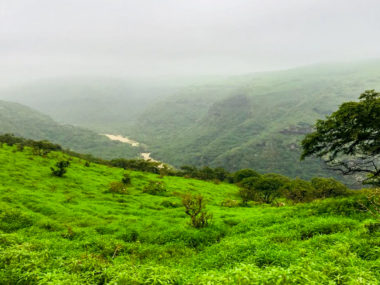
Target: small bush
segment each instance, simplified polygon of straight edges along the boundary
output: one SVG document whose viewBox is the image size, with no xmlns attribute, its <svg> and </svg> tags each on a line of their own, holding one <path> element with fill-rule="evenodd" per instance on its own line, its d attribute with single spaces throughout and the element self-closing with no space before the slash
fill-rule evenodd
<svg viewBox="0 0 380 285">
<path fill-rule="evenodd" d="M 247 185 L 246 190 L 241 192 L 239 196 L 246 195 L 243 199 L 244 203 L 244 198 L 250 200 L 254 201 L 255 200 L 259 200 L 264 203 L 271 204 L 276 198 L 280 196 L 281 192 L 280 191 L 284 185 L 290 181 L 287 177 L 277 174 L 273 174 L 269 173 L 271 174 L 266 174 L 256 179 L 251 181 L 251 179 Z"/>
<path fill-rule="evenodd" d="M 312 179 L 311 182 L 312 185 L 315 189 L 314 193 L 316 198 L 327 198 L 332 197 L 345 196 L 348 194 L 348 190 L 346 186 L 340 182 L 332 178 L 326 178 L 318 177 Z"/>
<path fill-rule="evenodd" d="M 314 189 L 311 184 L 310 182 L 302 180 L 297 178 L 284 186 L 283 193 L 286 198 L 291 200 L 297 203 L 302 202 L 309 202 L 313 200 L 314 198 Z"/>
<path fill-rule="evenodd" d="M 255 176 L 253 177 L 249 177 L 242 180 L 239 184 L 239 186 L 243 187 L 244 188 L 252 189 L 257 181 L 261 179 L 261 176 Z"/>
<path fill-rule="evenodd" d="M 354 197 L 347 197 L 343 198 L 338 198 L 316 201 L 309 206 L 308 206 L 312 214 L 317 215 L 325 214 L 334 215 L 339 215 L 350 216 L 364 211 L 364 207 L 360 204 L 360 198 Z"/>
<path fill-rule="evenodd" d="M 379 220 L 380 220 L 380 188 L 378 188 L 374 189 L 366 190 L 365 193 L 366 195 L 363 201 L 360 202 L 360 205 L 375 218 Z"/>
<path fill-rule="evenodd" d="M 162 181 L 150 181 L 148 185 L 146 185 L 142 191 L 144 193 L 146 193 L 152 195 L 157 195 L 161 196 L 166 194 L 167 192 L 165 185 Z"/>
<path fill-rule="evenodd" d="M 119 194 L 128 194 L 127 188 L 126 187 L 124 183 L 117 181 L 113 181 L 115 182 L 111 182 L 109 186 L 109 192 Z"/>
<path fill-rule="evenodd" d="M 62 237 L 66 239 L 73 240 L 77 234 L 77 233 L 73 231 L 72 227 L 70 225 L 66 225 L 66 231 L 60 235 L 62 236 Z"/>
<path fill-rule="evenodd" d="M 20 212 L 20 211 L 12 209 L 8 209 L 0 211 L 0 230 L 1 230 L 8 233 L 16 231 L 23 228 L 29 227 L 33 225 L 33 223 L 32 219 Z"/>
<path fill-rule="evenodd" d="M 50 168 L 53 176 L 60 177 L 61 177 L 68 171 L 66 170 L 70 164 L 70 162 L 68 161 L 60 161 L 55 164 L 56 168 L 52 167 Z"/>
<path fill-rule="evenodd" d="M 123 241 L 128 242 L 135 242 L 137 241 L 139 237 L 139 233 L 134 229 L 127 229 L 120 237 Z"/>
<path fill-rule="evenodd" d="M 167 200 L 163 201 L 162 201 L 160 205 L 166 208 L 178 208 L 180 205 L 177 203 Z"/>
<path fill-rule="evenodd" d="M 208 226 L 212 218 L 212 215 L 208 213 L 205 209 L 206 207 L 204 199 L 205 198 L 201 195 L 184 194 L 182 198 L 182 204 L 184 205 L 185 209 L 185 213 L 190 216 L 191 220 L 191 225 L 196 228 L 202 228 Z"/>
<path fill-rule="evenodd" d="M 255 201 L 257 196 L 255 190 L 252 188 L 240 188 L 239 191 L 239 196 L 241 197 L 242 201 L 242 202 L 245 206 L 249 201 Z"/>
<path fill-rule="evenodd" d="M 233 207 L 238 207 L 240 205 L 239 201 L 231 199 L 226 198 L 228 199 L 224 199 L 221 204 L 221 206 L 226 207 L 232 208 Z"/>
<path fill-rule="evenodd" d="M 238 183 L 244 179 L 246 178 L 253 177 L 260 177 L 260 174 L 255 171 L 251 169 L 242 169 L 238 171 L 236 171 L 233 175 L 233 179 L 234 183 Z"/>
<path fill-rule="evenodd" d="M 380 222 L 370 222 L 372 223 L 365 224 L 365 228 L 367 229 L 369 233 L 374 233 L 380 231 Z"/>
<path fill-rule="evenodd" d="M 128 173 L 124 173 L 123 177 L 121 181 L 124 185 L 130 185 L 131 183 L 131 178 L 129 174 Z"/>
</svg>

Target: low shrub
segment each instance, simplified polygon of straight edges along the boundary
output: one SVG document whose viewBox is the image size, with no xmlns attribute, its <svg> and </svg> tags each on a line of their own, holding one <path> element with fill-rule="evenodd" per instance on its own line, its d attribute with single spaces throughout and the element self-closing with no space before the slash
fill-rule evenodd
<svg viewBox="0 0 380 285">
<path fill-rule="evenodd" d="M 166 208 L 177 208 L 181 206 L 178 203 L 167 200 L 163 200 L 165 201 L 162 201 L 160 205 Z"/>
<path fill-rule="evenodd" d="M 122 180 L 120 181 L 125 185 L 130 185 L 131 183 L 131 178 L 129 174 L 128 173 L 124 173 L 123 176 Z"/>
<path fill-rule="evenodd" d="M 234 183 L 238 183 L 242 181 L 244 179 L 251 177 L 260 177 L 260 174 L 255 171 L 251 169 L 242 169 L 238 171 L 236 171 L 233 175 L 233 179 Z"/>
<path fill-rule="evenodd" d="M 264 203 L 270 204 L 277 198 L 281 196 L 281 190 L 284 185 L 290 181 L 287 177 L 277 174 L 270 174 L 272 173 L 263 175 L 258 179 L 252 183 L 250 187 L 248 192 L 251 196 L 252 200 L 257 199 Z"/>
<path fill-rule="evenodd" d="M 341 215 L 350 216 L 355 215 L 359 213 L 363 213 L 365 208 L 361 205 L 359 201 L 360 199 L 356 197 L 348 197 L 346 198 L 340 198 L 330 199 L 315 201 L 311 204 L 306 206 L 311 210 L 311 214 L 318 215 L 322 214 L 335 215 Z"/>
<path fill-rule="evenodd" d="M 233 207 L 238 207 L 240 205 L 239 201 L 231 199 L 230 199 L 227 198 L 223 200 L 221 204 L 221 206 L 226 207 L 232 208 Z"/>
<path fill-rule="evenodd" d="M 290 182 L 285 185 L 282 191 L 284 196 L 288 199 L 289 199 L 297 203 L 302 202 L 309 202 L 313 200 L 315 196 L 314 193 L 314 189 L 311 184 L 310 182 L 300 179 L 296 179 Z"/>
<path fill-rule="evenodd" d="M 1 230 L 8 233 L 16 231 L 20 229 L 29 227 L 33 225 L 33 220 L 24 214 L 19 211 L 15 209 L 5 209 L 0 211 L 0 230 Z"/>
<path fill-rule="evenodd" d="M 362 192 L 365 196 L 365 198 L 364 198 L 359 202 L 365 211 L 369 212 L 372 216 L 378 220 L 380 220 L 380 188 L 377 188 L 373 189 L 369 189 Z"/>
<path fill-rule="evenodd" d="M 69 167 L 70 163 L 69 161 L 60 161 L 55 164 L 56 168 L 52 167 L 50 168 L 53 176 L 59 177 L 63 177 L 63 176 L 67 171 L 66 169 Z"/>
<path fill-rule="evenodd" d="M 204 197 L 201 195 L 184 194 L 182 198 L 182 203 L 185 208 L 185 213 L 190 216 L 191 220 L 191 225 L 196 228 L 202 228 L 208 226 L 212 218 L 212 215 L 207 212 L 205 208 L 206 208 Z"/>
<path fill-rule="evenodd" d="M 311 184 L 315 189 L 314 194 L 316 198 L 327 198 L 332 197 L 345 196 L 348 194 L 348 190 L 346 186 L 340 182 L 332 178 L 328 178 L 316 177 L 311 180 Z"/>
<path fill-rule="evenodd" d="M 145 193 L 152 195 L 164 196 L 167 192 L 164 182 L 160 181 L 149 181 L 148 185 L 146 185 L 142 191 L 144 193 Z"/>
<path fill-rule="evenodd" d="M 258 199 L 257 198 L 256 191 L 252 188 L 240 188 L 239 191 L 239 196 L 241 197 L 243 206 L 244 205 L 248 205 L 246 204 L 250 201 L 254 201 Z"/>
<path fill-rule="evenodd" d="M 123 241 L 128 242 L 135 242 L 137 241 L 139 237 L 139 233 L 134 229 L 127 229 L 120 237 Z"/>
<path fill-rule="evenodd" d="M 115 181 L 110 183 L 108 191 L 111 193 L 122 194 L 128 194 L 127 188 L 126 187 L 124 183 L 117 181 Z"/>
</svg>

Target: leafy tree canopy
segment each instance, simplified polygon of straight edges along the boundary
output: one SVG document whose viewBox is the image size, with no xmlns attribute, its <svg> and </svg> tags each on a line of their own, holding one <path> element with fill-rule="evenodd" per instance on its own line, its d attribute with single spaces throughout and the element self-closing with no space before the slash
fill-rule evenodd
<svg viewBox="0 0 380 285">
<path fill-rule="evenodd" d="M 315 127 L 315 131 L 307 135 L 302 142 L 303 152 L 301 158 L 302 160 L 309 156 L 316 156 L 324 159 L 331 168 L 339 171 L 346 175 L 357 173 L 366 174 L 367 176 L 363 183 L 380 185 L 380 94 L 372 90 L 366 90 L 359 98 L 360 102 L 347 102 L 342 104 L 339 109 L 324 120 L 318 120 Z"/>
</svg>

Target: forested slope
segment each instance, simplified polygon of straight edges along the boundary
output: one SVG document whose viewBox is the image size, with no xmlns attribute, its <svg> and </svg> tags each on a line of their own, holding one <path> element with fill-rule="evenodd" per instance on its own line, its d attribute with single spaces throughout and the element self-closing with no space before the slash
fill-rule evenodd
<svg viewBox="0 0 380 285">
<path fill-rule="evenodd" d="M 319 65 L 277 72 L 273 72 L 233 78 L 217 84 L 205 86 L 195 86 L 170 97 L 148 110 L 141 116 L 133 135 L 148 145 L 153 152 L 153 156 L 178 166 L 185 164 L 221 166 L 231 170 L 248 167 L 264 172 L 277 172 L 294 177 L 309 178 L 313 175 L 335 175 L 324 168 L 323 164 L 316 160 L 299 161 L 300 151 L 299 143 L 305 134 L 311 131 L 313 125 L 317 119 L 323 118 L 334 110 L 343 102 L 357 99 L 365 89 L 380 89 L 380 60 L 350 64 Z"/>
<path fill-rule="evenodd" d="M 58 143 L 65 147 L 82 153 L 86 153 L 105 158 L 111 158 L 124 157 L 131 158 L 139 156 L 139 148 L 118 142 L 111 141 L 104 136 L 89 130 L 69 125 L 65 125 L 59 124 L 54 121 L 48 116 L 40 113 L 28 107 L 15 103 L 4 101 L 0 101 L 0 133 L 11 133 L 28 138 L 42 140 L 49 140 L 53 142 Z"/>
</svg>

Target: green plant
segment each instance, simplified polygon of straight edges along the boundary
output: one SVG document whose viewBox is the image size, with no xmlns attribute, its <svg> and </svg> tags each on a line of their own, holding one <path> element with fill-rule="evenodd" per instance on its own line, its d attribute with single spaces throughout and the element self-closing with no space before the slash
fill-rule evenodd
<svg viewBox="0 0 380 285">
<path fill-rule="evenodd" d="M 314 189 L 310 182 L 298 178 L 288 183 L 284 186 L 282 191 L 283 191 L 285 197 L 297 203 L 302 202 L 309 202 L 313 200 L 315 198 Z"/>
<path fill-rule="evenodd" d="M 233 207 L 238 207 L 240 203 L 239 202 L 239 201 L 231 199 L 229 199 L 227 198 L 223 200 L 221 204 L 221 206 L 226 207 L 232 208 Z"/>
<path fill-rule="evenodd" d="M 131 178 L 129 174 L 128 173 L 124 173 L 121 181 L 124 185 L 130 185 L 131 183 Z"/>
<path fill-rule="evenodd" d="M 241 197 L 242 201 L 242 202 L 245 206 L 249 201 L 255 201 L 257 197 L 257 193 L 255 192 L 254 188 L 250 188 L 246 187 L 248 188 L 240 188 L 239 191 L 239 196 Z"/>
<path fill-rule="evenodd" d="M 128 194 L 128 192 L 125 184 L 121 182 L 117 181 L 116 181 L 109 183 L 109 187 L 108 191 L 111 193 L 122 194 Z"/>
<path fill-rule="evenodd" d="M 380 94 L 372 90 L 367 90 L 359 96 L 360 102 L 347 102 L 342 104 L 339 109 L 329 116 L 324 120 L 318 120 L 315 126 L 316 130 L 306 136 L 302 142 L 303 151 L 301 159 L 311 156 L 316 156 L 322 158 L 333 169 L 339 171 L 345 175 L 359 173 L 368 175 L 364 182 L 370 184 L 380 185 L 380 171 L 379 167 L 380 147 Z"/>
<path fill-rule="evenodd" d="M 165 195 L 167 192 L 164 182 L 160 181 L 149 181 L 148 185 L 147 185 L 143 188 L 142 192 L 145 193 L 152 195 Z"/>
<path fill-rule="evenodd" d="M 55 164 L 56 168 L 52 167 L 50 168 L 53 176 L 62 177 L 67 171 L 68 166 L 69 168 L 70 162 L 68 161 L 63 160 L 61 161 L 60 161 Z"/>
<path fill-rule="evenodd" d="M 332 197 L 345 196 L 348 194 L 348 190 L 346 186 L 342 183 L 332 178 L 328 178 L 316 177 L 311 180 L 311 184 L 315 189 L 314 193 L 316 198 L 327 198 Z"/>
<path fill-rule="evenodd" d="M 177 208 L 181 206 L 178 203 L 167 200 L 165 200 L 161 202 L 160 205 L 166 208 Z"/>
<path fill-rule="evenodd" d="M 377 189 L 371 189 L 366 191 L 367 193 L 365 200 L 365 202 L 361 204 L 365 210 L 369 212 L 372 216 L 379 220 L 380 220 L 380 188 L 375 188 Z"/>
<path fill-rule="evenodd" d="M 236 171 L 233 175 L 233 179 L 234 183 L 238 183 L 244 179 L 252 177 L 260 177 L 260 174 L 255 171 L 251 169 L 243 169 Z"/>
<path fill-rule="evenodd" d="M 195 228 L 202 228 L 208 226 L 212 218 L 212 214 L 208 213 L 206 210 L 206 206 L 204 198 L 202 195 L 198 195 L 186 194 L 182 196 L 182 203 L 185 208 L 185 213 L 189 216 L 190 216 L 191 221 L 191 225 Z"/>
</svg>

